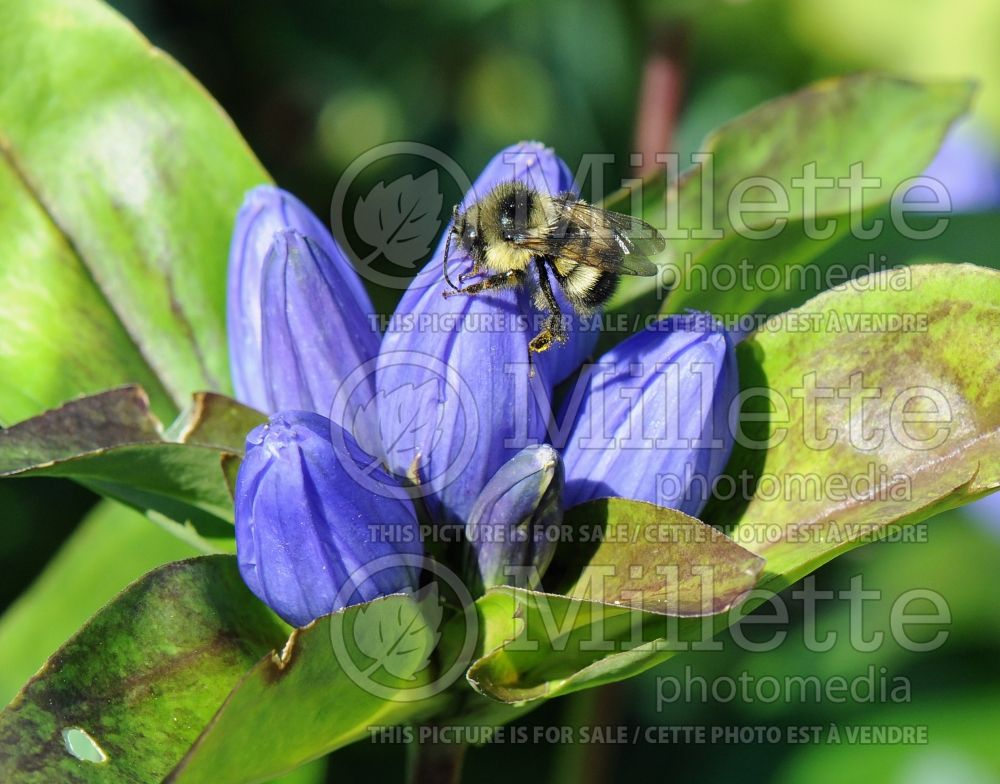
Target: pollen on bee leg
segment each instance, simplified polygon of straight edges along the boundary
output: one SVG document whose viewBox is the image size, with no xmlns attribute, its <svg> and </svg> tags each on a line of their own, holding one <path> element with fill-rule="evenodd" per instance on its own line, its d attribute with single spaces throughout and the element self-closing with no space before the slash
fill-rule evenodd
<svg viewBox="0 0 1000 784">
<path fill-rule="evenodd" d="M 548 325 L 540 331 L 529 343 L 529 358 L 532 353 L 541 353 L 548 350 L 552 347 L 553 339 L 558 340 L 560 339 L 554 336 Z"/>
</svg>

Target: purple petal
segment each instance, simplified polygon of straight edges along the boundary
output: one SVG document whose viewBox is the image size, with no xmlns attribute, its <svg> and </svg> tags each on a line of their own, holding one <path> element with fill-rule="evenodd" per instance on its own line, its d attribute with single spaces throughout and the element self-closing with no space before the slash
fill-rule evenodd
<svg viewBox="0 0 1000 784">
<path fill-rule="evenodd" d="M 524 449 L 500 468 L 483 489 L 472 508 L 466 530 L 467 536 L 475 553 L 484 587 L 508 584 L 523 584 L 522 574 L 534 583 L 543 575 L 555 551 L 558 529 L 562 519 L 561 501 L 564 479 L 562 463 L 557 452 L 546 444 Z M 526 573 L 519 567 L 534 567 L 533 571 Z"/>
<path fill-rule="evenodd" d="M 370 454 L 380 454 L 373 403 L 374 394 L 374 361 L 378 353 L 379 340 L 367 315 L 351 292 L 341 266 L 334 263 L 318 244 L 293 229 L 276 233 L 264 265 L 262 296 L 262 351 L 266 411 L 309 410 L 329 417 L 337 424 L 350 432 Z"/>
<path fill-rule="evenodd" d="M 945 138 L 935 157 L 922 176 L 938 180 L 948 192 L 951 210 L 958 212 L 973 212 L 993 209 L 1000 205 L 1000 156 L 988 136 L 967 121 L 952 129 Z M 924 200 L 938 203 L 938 198 L 924 186 L 922 195 L 920 187 L 914 187 L 906 202 Z"/>
<path fill-rule="evenodd" d="M 697 516 L 710 495 L 713 483 L 726 465 L 734 442 L 728 419 L 730 404 L 739 391 L 735 355 L 730 335 L 715 326 L 708 317 L 697 315 L 666 318 L 615 347 L 581 375 L 578 388 L 566 400 L 562 422 L 572 422 L 563 456 L 567 480 L 565 505 L 569 507 L 597 497 L 620 497 L 643 500 Z"/>
<path fill-rule="evenodd" d="M 250 590 L 292 625 L 301 626 L 318 617 L 356 603 L 415 587 L 411 559 L 422 552 L 413 506 L 401 488 L 383 471 L 378 477 L 385 490 L 377 495 L 354 480 L 355 469 L 380 472 L 346 433 L 340 432 L 325 418 L 310 412 L 283 412 L 249 433 L 245 458 L 238 476 L 235 502 L 237 555 L 240 571 Z"/>
<path fill-rule="evenodd" d="M 436 252 L 405 293 L 385 335 L 379 355 L 377 383 L 380 430 L 389 467 L 399 475 L 417 471 L 432 515 L 440 522 L 465 522 L 476 496 L 496 471 L 522 448 L 544 440 L 552 384 L 589 352 L 597 333 L 575 334 L 568 343 L 536 357 L 537 378 L 529 378 L 528 343 L 535 333 L 530 295 L 524 290 L 493 291 L 480 296 L 444 298 L 445 284 L 441 269 L 444 246 L 443 238 Z M 555 194 L 571 187 L 569 170 L 551 151 L 536 143 L 524 143 L 501 152 L 488 165 L 462 203 L 463 208 L 501 181 L 519 178 Z M 454 275 L 469 267 L 469 258 L 453 245 Z"/>
<path fill-rule="evenodd" d="M 994 492 L 994 493 L 980 499 L 966 507 L 966 512 L 983 523 L 992 532 L 997 535 L 1000 535 L 1000 493 Z"/>
<path fill-rule="evenodd" d="M 461 211 L 483 197 L 499 183 L 516 179 L 524 181 L 539 191 L 555 195 L 567 192 L 579 193 L 569 168 L 552 150 L 537 142 L 523 142 L 504 149 L 488 163 L 460 204 Z M 557 282 L 553 281 L 553 290 L 563 315 L 570 320 L 570 339 L 566 345 L 556 347 L 533 358 L 537 365 L 545 370 L 554 384 L 558 384 L 574 372 L 591 354 L 599 336 L 596 319 L 581 318 L 566 298 Z M 535 307 L 530 298 L 518 297 L 516 301 L 521 313 L 528 314 L 530 319 L 528 339 L 532 338 L 542 324 L 543 316 Z M 434 273 L 441 268 L 444 239 L 423 272 L 428 273 L 439 289 L 443 291 L 443 279 Z M 453 245 L 450 263 L 453 278 L 471 265 L 467 255 Z M 515 298 L 508 293 L 491 293 L 486 295 L 514 305 Z M 533 270 L 529 270 L 532 286 L 537 279 Z M 417 288 L 418 278 L 410 288 Z M 449 221 L 445 236 L 452 225 Z"/>
<path fill-rule="evenodd" d="M 360 278 L 334 240 L 328 228 L 300 201 L 290 193 L 272 186 L 259 186 L 248 193 L 237 216 L 230 248 L 227 290 L 227 324 L 233 385 L 237 399 L 258 409 L 268 411 L 264 380 L 263 361 L 261 353 L 261 289 L 263 264 L 276 232 L 293 229 L 310 238 L 320 247 L 337 268 L 340 279 L 359 307 L 366 315 L 374 312 L 370 299 Z"/>
</svg>

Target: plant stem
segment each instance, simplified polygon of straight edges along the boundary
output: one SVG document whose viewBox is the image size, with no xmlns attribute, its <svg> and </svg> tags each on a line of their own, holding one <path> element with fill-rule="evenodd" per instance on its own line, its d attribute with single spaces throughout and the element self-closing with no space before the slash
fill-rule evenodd
<svg viewBox="0 0 1000 784">
<path fill-rule="evenodd" d="M 415 739 L 408 745 L 407 764 L 407 784 L 459 784 L 467 746 L 463 744 L 453 744 L 434 742 L 421 742 Z"/>
<path fill-rule="evenodd" d="M 663 167 L 663 161 L 657 160 L 657 156 L 674 150 L 674 135 L 683 97 L 685 77 L 685 63 L 688 45 L 686 25 L 678 19 L 657 29 L 651 39 L 644 68 L 638 103 L 635 137 L 635 151 L 642 155 L 636 172 L 641 176 L 649 174 Z"/>
<path fill-rule="evenodd" d="M 614 766 L 614 747 L 607 744 L 593 744 L 571 743 L 557 747 L 554 767 L 556 784 L 598 784 L 611 779 Z M 620 684 L 610 684 L 597 688 L 578 692 L 565 699 L 564 725 L 572 728 L 577 734 L 582 727 L 617 726 L 622 720 L 623 695 Z"/>
</svg>

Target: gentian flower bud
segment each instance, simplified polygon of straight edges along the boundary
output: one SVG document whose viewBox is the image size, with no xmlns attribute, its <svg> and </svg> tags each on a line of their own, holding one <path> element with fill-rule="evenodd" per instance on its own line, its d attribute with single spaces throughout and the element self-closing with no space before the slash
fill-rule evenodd
<svg viewBox="0 0 1000 784">
<path fill-rule="evenodd" d="M 490 291 L 474 296 L 443 297 L 442 261 L 445 239 L 404 295 L 396 312 L 404 317 L 392 319 L 379 353 L 377 383 L 379 421 L 389 467 L 397 474 L 416 475 L 429 493 L 426 498 L 432 516 L 439 522 L 465 522 L 478 494 L 492 476 L 523 447 L 544 440 L 549 402 L 537 398 L 535 383 L 551 395 L 551 386 L 573 370 L 592 349 L 597 332 L 571 330 L 569 342 L 533 358 L 539 378 L 530 380 L 528 343 L 537 331 L 530 294 L 523 289 Z M 463 210 L 502 181 L 520 179 L 541 190 L 555 194 L 572 188 L 569 170 L 550 150 L 536 143 L 525 143 L 503 150 L 487 166 L 463 201 Z M 453 275 L 470 268 L 471 262 L 462 248 L 452 242 Z M 566 304 L 565 315 L 574 313 Z"/>
<path fill-rule="evenodd" d="M 349 431 L 366 451 L 375 455 L 380 453 L 374 408 L 369 405 L 374 395 L 374 372 L 354 372 L 378 355 L 379 339 L 361 306 L 348 285 L 349 274 L 332 260 L 316 242 L 293 229 L 277 232 L 264 264 L 262 284 L 262 352 L 266 411 L 308 410 L 333 418 L 335 423 Z M 344 390 L 349 399 L 343 405 L 333 406 L 336 393 L 349 377 L 351 390 Z"/>
<path fill-rule="evenodd" d="M 573 420 L 563 457 L 566 471 L 566 507 L 600 497 L 622 497 L 650 502 L 697 516 L 710 496 L 713 485 L 728 460 L 734 442 L 729 420 L 731 403 L 738 393 L 738 377 L 734 349 L 730 336 L 702 314 L 669 317 L 622 342 L 585 371 L 579 382 L 585 385 L 582 396 L 572 393 L 565 402 L 563 418 Z"/>
<path fill-rule="evenodd" d="M 293 229 L 312 240 L 325 254 L 325 264 L 335 270 L 336 278 L 350 294 L 360 310 L 366 315 L 375 312 L 362 282 L 324 224 L 297 198 L 284 190 L 271 186 L 259 186 L 248 193 L 237 216 L 230 248 L 227 290 L 227 324 L 232 378 L 236 398 L 246 404 L 266 412 L 278 410 L 270 405 L 264 381 L 264 360 L 261 349 L 262 336 L 261 293 L 264 262 L 277 232 Z M 295 408 L 309 408 L 301 404 Z"/>
<path fill-rule="evenodd" d="M 558 453 L 548 444 L 525 448 L 502 466 L 484 488 L 473 505 L 466 528 L 468 538 L 476 558 L 484 587 L 508 584 L 523 584 L 542 576 L 552 559 L 562 518 L 561 498 L 564 482 L 563 466 Z M 522 573 L 529 580 L 518 580 Z M 526 573 L 518 567 L 530 567 Z"/>
<path fill-rule="evenodd" d="M 345 433 L 332 434 L 336 425 L 313 412 L 282 412 L 248 434 L 245 458 L 238 474 L 235 503 L 237 555 L 240 571 L 250 590 L 289 623 L 299 627 L 330 612 L 383 595 L 414 589 L 413 558 L 422 552 L 414 508 L 403 490 Z M 379 494 L 355 482 L 352 475 L 360 467 L 381 484 Z M 368 567 L 377 560 L 381 563 L 375 571 Z"/>
</svg>

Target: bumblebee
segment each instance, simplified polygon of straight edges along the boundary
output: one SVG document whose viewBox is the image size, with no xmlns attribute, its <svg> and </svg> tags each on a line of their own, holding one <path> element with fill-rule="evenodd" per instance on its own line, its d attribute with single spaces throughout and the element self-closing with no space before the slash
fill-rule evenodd
<svg viewBox="0 0 1000 784">
<path fill-rule="evenodd" d="M 602 306 L 613 294 L 621 275 L 653 276 L 658 268 L 647 258 L 664 250 L 666 240 L 651 226 L 640 219 L 596 207 L 567 192 L 553 197 L 519 181 L 503 182 L 462 212 L 455 206 L 453 224 L 444 246 L 443 273 L 450 290 L 444 290 L 444 296 L 475 295 L 488 291 L 530 285 L 535 287 L 534 298 L 537 308 L 548 313 L 543 328 L 529 343 L 529 353 L 540 353 L 567 339 L 560 308 L 550 279 L 554 277 L 574 309 L 585 315 Z M 473 267 L 459 275 L 457 287 L 449 276 L 448 261 L 452 239 L 471 257 Z M 536 273 L 534 279 L 528 275 L 532 265 Z"/>
</svg>

